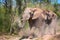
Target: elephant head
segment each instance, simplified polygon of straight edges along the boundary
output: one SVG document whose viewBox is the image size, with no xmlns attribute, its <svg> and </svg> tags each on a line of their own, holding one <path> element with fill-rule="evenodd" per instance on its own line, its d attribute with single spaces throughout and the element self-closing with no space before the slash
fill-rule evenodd
<svg viewBox="0 0 60 40">
<path fill-rule="evenodd" d="M 47 10 L 44 12 L 46 16 L 45 22 L 49 25 L 53 20 L 57 19 L 57 16 L 54 12 Z"/>
<path fill-rule="evenodd" d="M 28 21 L 33 15 L 33 13 L 31 9 L 33 8 L 26 8 L 23 13 L 22 16 L 22 25 L 24 26 L 27 20 Z"/>
<path fill-rule="evenodd" d="M 39 8 L 26 8 L 24 11 L 23 15 L 22 16 L 22 22 L 24 26 L 26 21 L 30 21 L 31 23 L 31 21 L 36 19 L 39 18 L 39 17 L 43 11 L 44 10 L 42 10 Z"/>
<path fill-rule="evenodd" d="M 26 8 L 23 15 L 22 14 L 23 20 L 27 20 L 32 17 L 32 19 L 36 19 L 41 15 L 42 11 L 41 9 L 37 8 Z"/>
</svg>

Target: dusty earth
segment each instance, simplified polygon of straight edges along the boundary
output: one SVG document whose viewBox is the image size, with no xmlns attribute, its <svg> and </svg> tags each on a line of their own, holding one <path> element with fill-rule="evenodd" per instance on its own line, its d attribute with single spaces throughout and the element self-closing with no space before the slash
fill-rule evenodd
<svg viewBox="0 0 60 40">
<path fill-rule="evenodd" d="M 21 39 L 24 40 L 60 40 L 60 33 L 58 33 L 54 36 L 50 35 L 46 35 L 42 38 L 38 38 L 28 39 Z M 20 38 L 20 36 L 16 35 L 1 35 L 0 38 L 0 40 L 19 40 Z"/>
<path fill-rule="evenodd" d="M 0 38 L 0 40 L 19 40 L 21 38 L 19 36 L 11 35 L 1 35 Z"/>
</svg>

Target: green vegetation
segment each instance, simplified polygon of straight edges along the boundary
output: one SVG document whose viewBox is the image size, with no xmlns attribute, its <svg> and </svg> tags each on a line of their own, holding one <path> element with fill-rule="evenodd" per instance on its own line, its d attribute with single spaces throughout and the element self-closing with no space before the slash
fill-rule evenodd
<svg viewBox="0 0 60 40">
<path fill-rule="evenodd" d="M 54 0 L 53 1 L 54 3 L 53 4 L 51 0 L 49 1 L 49 0 L 39 0 L 39 3 L 38 0 L 15 0 L 16 1 L 16 4 L 15 4 L 15 2 L 14 2 L 11 0 L 8 1 L 8 0 L 5 0 L 5 2 L 3 6 L 0 2 L 0 5 L 2 5 L 2 6 L 0 6 L 0 32 L 2 32 L 2 33 L 9 33 L 10 32 L 10 28 L 12 23 L 13 23 L 14 19 L 13 19 L 13 15 L 15 15 L 16 16 L 17 15 L 17 16 L 20 16 L 20 18 L 23 12 L 26 7 L 41 7 L 42 9 L 48 9 L 48 10 L 51 10 L 54 11 L 57 14 L 59 18 L 60 17 L 60 4 L 57 3 L 57 0 L 54 1 Z M 25 25 L 28 26 L 28 23 Z M 15 5 L 12 4 L 14 3 Z M 15 5 L 16 5 L 16 6 Z M 13 21 L 12 20 L 13 20 Z"/>
</svg>

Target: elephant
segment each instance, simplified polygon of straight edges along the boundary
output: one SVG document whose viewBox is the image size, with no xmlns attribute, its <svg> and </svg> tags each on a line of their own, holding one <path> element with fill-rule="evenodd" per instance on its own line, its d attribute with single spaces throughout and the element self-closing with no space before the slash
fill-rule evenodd
<svg viewBox="0 0 60 40">
<path fill-rule="evenodd" d="M 41 35 L 43 36 L 46 28 L 48 28 L 49 34 L 57 35 L 56 34 L 56 27 L 57 23 L 56 25 L 57 17 L 57 15 L 52 11 L 48 10 L 44 10 L 43 13 L 45 16 L 46 14 L 45 18 L 44 22 L 45 21 L 44 27 L 43 25 L 41 32 L 42 30 L 42 34 Z"/>
<path fill-rule="evenodd" d="M 24 14 L 22 14 L 22 19 L 24 24 L 28 19 L 28 21 L 30 26 L 30 30 L 31 29 L 33 25 L 32 25 L 34 22 L 34 20 L 38 19 L 40 15 L 41 17 L 42 15 L 42 19 L 45 19 L 42 13 L 44 11 L 42 9 L 36 8 L 26 8 L 24 12 Z"/>
<path fill-rule="evenodd" d="M 53 21 L 55 20 L 57 15 L 53 12 L 48 10 L 43 10 L 40 8 L 26 8 L 22 16 L 22 24 L 24 25 L 27 20 L 29 24 L 29 26 L 31 31 L 30 32 L 31 34 L 35 34 L 35 36 L 39 37 L 44 35 L 45 30 L 44 32 L 45 28 L 46 30 L 46 25 L 50 25 L 52 22 Z M 33 31 L 35 31 L 38 30 L 40 32 L 37 33 Z"/>
<path fill-rule="evenodd" d="M 26 21 L 28 21 L 29 25 L 31 31 L 30 31 L 30 35 L 34 35 L 34 31 L 35 31 L 35 29 L 38 29 L 41 24 L 41 22 L 37 22 L 37 21 L 40 21 L 39 19 L 42 17 L 39 18 L 40 15 L 42 16 L 41 13 L 44 11 L 42 9 L 39 9 L 39 8 L 26 8 L 23 14 L 22 14 L 22 23 L 24 27 Z M 38 23 L 40 23 L 40 25 L 37 25 Z M 43 19 L 43 16 L 41 20 Z M 36 15 L 36 13 L 38 14 Z M 38 16 L 37 16 L 38 15 Z M 37 28 L 36 27 L 37 27 Z M 37 35 L 38 35 L 38 34 Z"/>
<path fill-rule="evenodd" d="M 49 32 L 52 32 L 52 28 L 53 29 L 53 33 L 52 34 L 56 35 L 54 34 L 56 34 L 56 27 L 57 23 L 56 25 L 57 17 L 57 15 L 53 12 L 49 10 L 45 10 L 48 12 L 46 12 L 47 18 L 45 21 L 46 25 L 47 23 L 48 25 Z M 55 25 L 54 26 L 54 24 L 55 24 Z"/>
</svg>

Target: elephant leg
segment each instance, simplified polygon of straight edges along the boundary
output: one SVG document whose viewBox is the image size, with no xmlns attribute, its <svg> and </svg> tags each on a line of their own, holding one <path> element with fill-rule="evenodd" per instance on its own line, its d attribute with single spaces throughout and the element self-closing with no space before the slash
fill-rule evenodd
<svg viewBox="0 0 60 40">
<path fill-rule="evenodd" d="M 30 29 L 30 33 L 34 33 L 35 27 L 33 27 Z"/>
<path fill-rule="evenodd" d="M 55 22 L 54 29 L 54 35 L 56 35 L 56 30 L 57 24 L 55 19 L 55 21 L 54 24 Z"/>
<path fill-rule="evenodd" d="M 30 30 L 30 34 L 28 38 L 35 38 L 36 37 L 35 33 L 34 33 L 36 28 L 34 27 L 33 26 Z"/>
<path fill-rule="evenodd" d="M 48 34 L 52 35 L 53 29 L 54 28 L 50 25 L 48 25 Z"/>
<path fill-rule="evenodd" d="M 56 30 L 57 24 L 55 19 L 54 22 L 54 27 L 53 25 L 54 29 L 53 27 L 54 31 L 53 29 L 54 33 L 52 34 L 56 35 Z"/>
<path fill-rule="evenodd" d="M 56 35 L 56 27 L 54 27 L 54 35 Z"/>
<path fill-rule="evenodd" d="M 54 19 L 51 24 L 49 26 L 49 32 L 51 32 L 51 34 L 56 35 L 56 21 Z"/>
<path fill-rule="evenodd" d="M 42 38 L 45 34 L 46 28 L 46 24 L 43 24 L 42 28 L 41 29 L 41 36 Z"/>
<path fill-rule="evenodd" d="M 52 24 L 48 25 L 48 31 L 49 33 L 47 34 L 52 35 L 54 34 L 54 29 L 55 29 L 53 24 L 51 23 Z"/>
</svg>

